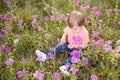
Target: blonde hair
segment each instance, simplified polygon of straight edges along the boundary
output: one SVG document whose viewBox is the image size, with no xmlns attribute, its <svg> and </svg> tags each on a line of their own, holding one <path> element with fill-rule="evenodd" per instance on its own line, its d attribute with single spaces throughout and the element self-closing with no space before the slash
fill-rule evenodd
<svg viewBox="0 0 120 80">
<path fill-rule="evenodd" d="M 84 16 L 81 12 L 75 11 L 72 12 L 68 15 L 67 22 L 68 27 L 73 28 L 73 27 L 76 22 L 79 27 L 80 27 L 84 25 L 85 25 L 85 20 Z"/>
</svg>

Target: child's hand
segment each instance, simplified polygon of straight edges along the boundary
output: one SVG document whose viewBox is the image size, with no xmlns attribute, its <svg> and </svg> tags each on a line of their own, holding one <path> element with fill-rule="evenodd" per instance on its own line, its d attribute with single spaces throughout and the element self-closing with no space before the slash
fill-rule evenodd
<svg viewBox="0 0 120 80">
<path fill-rule="evenodd" d="M 68 49 L 69 48 L 71 49 L 75 47 L 71 45 L 68 45 Z"/>
</svg>

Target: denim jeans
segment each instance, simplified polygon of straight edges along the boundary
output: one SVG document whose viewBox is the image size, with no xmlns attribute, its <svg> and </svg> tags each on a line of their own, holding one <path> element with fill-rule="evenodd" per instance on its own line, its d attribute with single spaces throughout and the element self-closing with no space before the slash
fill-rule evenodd
<svg viewBox="0 0 120 80">
<path fill-rule="evenodd" d="M 56 53 L 62 52 L 63 51 L 67 51 L 71 52 L 77 48 L 69 49 L 71 48 L 68 48 L 69 43 L 67 42 L 63 44 L 60 43 L 56 45 L 56 46 L 51 49 L 44 51 L 44 53 L 48 55 L 49 52 L 53 54 Z M 62 64 L 64 65 L 69 63 L 71 66 L 72 62 L 71 60 L 72 56 L 70 56 L 65 60 L 64 60 Z M 55 50 L 54 51 L 54 49 L 55 49 Z"/>
</svg>

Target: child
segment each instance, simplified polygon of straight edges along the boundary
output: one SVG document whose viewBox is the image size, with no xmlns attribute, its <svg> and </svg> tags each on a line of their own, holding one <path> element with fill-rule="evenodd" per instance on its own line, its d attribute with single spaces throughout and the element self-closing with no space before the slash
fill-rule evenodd
<svg viewBox="0 0 120 80">
<path fill-rule="evenodd" d="M 85 48 L 86 47 L 88 42 L 89 42 L 89 37 L 88 32 L 85 27 L 84 24 L 85 26 L 85 20 L 84 16 L 81 12 L 75 11 L 74 11 L 70 13 L 67 18 L 67 26 L 64 30 L 64 33 L 59 44 L 58 44 L 54 47 L 53 48 L 46 51 L 42 52 L 38 50 L 36 50 L 36 52 L 37 56 L 41 56 L 42 57 L 42 61 L 45 61 L 46 59 L 46 55 L 50 56 L 50 54 L 48 53 L 55 54 L 53 53 L 58 53 L 62 51 L 70 51 L 70 52 L 76 49 L 78 50 L 78 46 L 79 47 Z M 71 57 L 71 55 L 69 58 L 64 61 L 62 66 L 58 68 L 62 71 L 62 72 L 68 75 L 68 71 L 67 71 L 70 66 L 72 64 Z M 71 64 L 70 65 L 67 66 L 67 64 Z"/>
</svg>

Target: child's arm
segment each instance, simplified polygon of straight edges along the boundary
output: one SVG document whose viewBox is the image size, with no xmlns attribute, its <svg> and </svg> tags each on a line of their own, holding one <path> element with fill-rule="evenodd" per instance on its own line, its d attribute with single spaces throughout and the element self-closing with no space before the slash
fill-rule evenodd
<svg viewBox="0 0 120 80">
<path fill-rule="evenodd" d="M 64 33 L 61 39 L 60 43 L 63 44 L 65 43 L 67 39 L 67 35 Z"/>
</svg>

